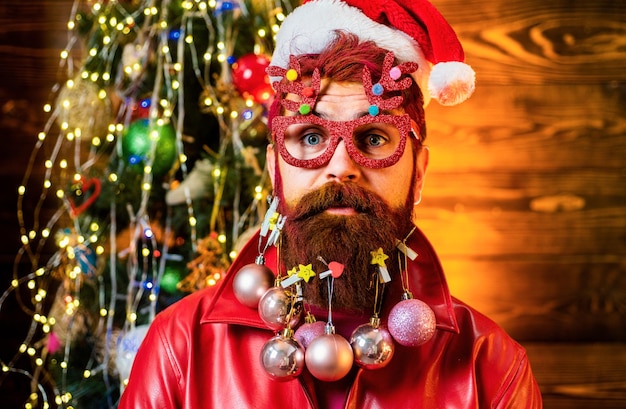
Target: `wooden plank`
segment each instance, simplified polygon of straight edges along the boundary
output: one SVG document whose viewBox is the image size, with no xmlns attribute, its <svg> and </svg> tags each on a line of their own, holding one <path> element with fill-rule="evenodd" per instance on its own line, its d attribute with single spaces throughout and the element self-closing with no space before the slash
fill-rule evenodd
<svg viewBox="0 0 626 409">
<path fill-rule="evenodd" d="M 546 84 L 593 83 L 615 81 L 623 81 L 626 77 L 623 63 L 626 59 L 626 25 L 623 2 L 618 0 L 576 1 L 559 0 L 550 2 L 493 0 L 487 1 L 433 0 L 435 4 L 453 26 L 461 39 L 469 62 L 477 71 L 479 82 L 505 84 Z"/>
<path fill-rule="evenodd" d="M 559 258 L 530 256 L 505 258 L 447 258 L 442 261 L 452 294 L 497 322 L 515 338 L 521 341 L 585 342 L 590 341 L 626 341 L 626 275 L 622 274 L 625 258 L 599 260 L 593 257 Z"/>
<path fill-rule="evenodd" d="M 428 134 L 426 141 L 432 151 L 430 169 L 432 173 L 453 171 L 462 172 L 482 170 L 496 171 L 504 169 L 525 172 L 531 170 L 567 172 L 579 168 L 608 168 L 621 172 L 626 162 L 626 101 L 623 90 L 619 87 L 569 85 L 519 86 L 498 86 L 478 84 L 475 94 L 464 104 L 454 107 L 443 107 L 433 102 L 426 109 Z"/>
<path fill-rule="evenodd" d="M 525 345 L 535 375 L 541 388 L 545 409 L 614 409 L 626 407 L 626 343 L 598 343 L 586 344 L 556 343 L 552 344 L 528 343 Z"/>
</svg>

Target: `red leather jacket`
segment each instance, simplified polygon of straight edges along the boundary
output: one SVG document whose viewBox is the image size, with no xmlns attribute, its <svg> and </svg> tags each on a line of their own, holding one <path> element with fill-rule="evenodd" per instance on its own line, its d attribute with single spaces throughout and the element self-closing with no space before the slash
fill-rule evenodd
<svg viewBox="0 0 626 409">
<path fill-rule="evenodd" d="M 209 408 L 292 408 L 297 409 L 331 407 L 322 400 L 327 390 L 337 390 L 336 385 L 323 385 L 304 370 L 298 379 L 282 382 L 271 380 L 260 364 L 260 352 L 264 344 L 273 334 L 260 319 L 256 310 L 241 305 L 234 297 L 231 284 L 234 273 L 228 273 L 217 289 L 199 291 L 186 297 L 156 316 L 136 357 L 129 381 L 119 404 L 119 409 L 182 408 L 190 409 Z M 415 298 L 421 299 L 433 308 L 437 321 L 437 330 L 433 339 L 419 347 L 404 347 L 398 344 L 390 363 L 383 368 L 374 370 L 354 369 L 351 377 L 338 392 L 342 402 L 332 407 L 355 408 L 446 408 L 542 408 L 541 396 L 524 350 L 491 320 L 450 296 L 440 263 L 430 244 L 417 229 L 407 245 L 420 254 L 410 267 L 411 289 Z M 235 272 L 255 259 L 258 240 L 253 238 L 230 269 Z M 385 324 L 388 312 L 400 298 L 401 287 L 393 280 L 381 316 L 381 322 Z M 266 255 L 266 263 L 271 269 L 275 264 L 275 254 L 271 252 Z M 359 317 L 356 325 L 367 322 L 367 318 Z"/>
</svg>

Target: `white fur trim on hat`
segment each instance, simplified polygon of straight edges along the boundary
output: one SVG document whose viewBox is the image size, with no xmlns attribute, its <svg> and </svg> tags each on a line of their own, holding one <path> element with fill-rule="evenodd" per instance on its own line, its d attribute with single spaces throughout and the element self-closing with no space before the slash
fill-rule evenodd
<svg viewBox="0 0 626 409">
<path fill-rule="evenodd" d="M 456 61 L 451 61 L 447 62 L 441 62 L 434 65 L 430 74 L 428 85 L 429 92 L 441 105 L 455 105 L 460 103 L 467 99 L 474 92 L 475 84 L 475 73 L 469 66 L 464 63 Z"/>
</svg>

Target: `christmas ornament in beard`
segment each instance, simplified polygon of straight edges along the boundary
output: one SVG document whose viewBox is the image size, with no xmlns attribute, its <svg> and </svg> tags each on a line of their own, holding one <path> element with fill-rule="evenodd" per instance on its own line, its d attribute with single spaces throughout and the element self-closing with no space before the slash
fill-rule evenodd
<svg viewBox="0 0 626 409">
<path fill-rule="evenodd" d="M 336 282 L 333 306 L 340 309 L 361 310 L 370 308 L 373 302 L 374 293 L 370 289 L 370 280 L 376 269 L 370 263 L 372 249 L 381 247 L 388 255 L 394 252 L 396 239 L 410 230 L 412 205 L 396 209 L 390 208 L 380 197 L 353 183 L 330 183 L 317 190 L 305 195 L 291 211 L 282 210 L 289 213 L 283 230 L 284 236 L 284 249 L 282 253 L 284 265 L 296 265 L 303 260 L 316 260 L 320 257 L 335 260 L 345 265 L 346 270 L 342 279 Z M 304 286 L 304 295 L 307 302 L 318 305 L 327 305 L 328 297 L 324 286 Z M 358 214 L 349 216 L 338 216 L 325 213 L 328 208 L 351 207 Z M 321 263 L 316 269 L 325 269 Z"/>
</svg>

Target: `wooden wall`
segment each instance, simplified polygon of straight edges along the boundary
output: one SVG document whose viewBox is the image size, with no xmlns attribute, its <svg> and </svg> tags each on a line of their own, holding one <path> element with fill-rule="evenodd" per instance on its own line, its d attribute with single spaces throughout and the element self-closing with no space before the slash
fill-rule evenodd
<svg viewBox="0 0 626 409">
<path fill-rule="evenodd" d="M 454 294 L 496 320 L 527 347 L 544 395 L 546 408 L 626 408 L 626 4 L 621 0 L 433 0 L 457 31 L 463 42 L 469 63 L 477 72 L 477 93 L 460 107 L 444 108 L 434 103 L 427 109 L 431 160 L 423 201 L 418 208 L 419 224 L 439 251 Z M 55 79 L 59 52 L 65 41 L 65 27 L 71 4 L 70 0 L 5 0 L 0 3 L 0 129 L 4 144 L 0 152 L 0 228 L 0 283 L 4 290 L 10 279 L 12 261 L 19 244 L 16 216 L 16 188 L 20 183 L 28 156 L 45 118 L 40 110 Z M 1 326 L 24 326 L 19 313 L 4 310 L 0 318 Z M 7 348 L 19 341 L 19 331 L 10 331 L 18 336 L 2 336 L 1 357 L 7 359 Z"/>
<path fill-rule="evenodd" d="M 477 92 L 466 104 L 454 108 L 430 107 L 429 140 L 431 147 L 431 171 L 420 210 L 421 224 L 442 254 L 454 292 L 496 319 L 521 341 L 626 341 L 626 118 L 626 4 L 616 1 L 435 1 L 462 38 L 468 61 L 477 71 Z"/>
</svg>

